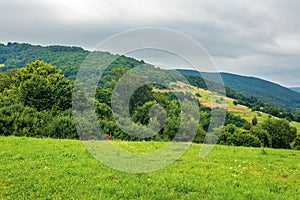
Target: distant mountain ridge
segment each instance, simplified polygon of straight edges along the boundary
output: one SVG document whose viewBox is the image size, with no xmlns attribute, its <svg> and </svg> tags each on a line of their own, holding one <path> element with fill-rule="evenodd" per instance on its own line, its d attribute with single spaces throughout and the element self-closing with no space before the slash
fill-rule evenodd
<svg viewBox="0 0 300 200">
<path fill-rule="evenodd" d="M 290 90 L 300 93 L 300 87 L 289 87 Z"/>
<path fill-rule="evenodd" d="M 267 102 L 271 105 L 278 106 L 293 108 L 300 108 L 300 93 L 291 90 L 291 89 L 287 88 L 275 83 L 258 78 L 254 77 L 243 76 L 229 73 L 225 73 L 221 72 L 220 74 L 222 78 L 224 85 L 236 91 L 248 96 L 253 96 L 262 101 Z M 199 72 L 192 70 L 186 70 L 178 69 L 177 71 L 187 75 L 196 76 L 201 76 Z M 202 76 L 208 79 L 212 80 L 216 73 L 201 72 Z"/>
</svg>

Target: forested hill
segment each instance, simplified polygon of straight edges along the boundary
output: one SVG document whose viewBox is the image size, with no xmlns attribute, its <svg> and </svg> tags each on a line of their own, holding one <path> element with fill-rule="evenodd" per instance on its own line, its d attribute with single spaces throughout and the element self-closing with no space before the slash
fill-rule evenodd
<svg viewBox="0 0 300 200">
<path fill-rule="evenodd" d="M 226 73 L 221 73 L 222 78 L 225 86 L 230 88 L 247 96 L 253 96 L 262 101 L 267 102 L 274 106 L 281 106 L 293 108 L 300 108 L 300 93 L 298 93 L 289 89 L 274 83 L 268 81 L 253 77 L 242 76 L 234 74 Z M 189 70 L 176 70 L 187 75 L 196 76 L 201 76 L 197 71 Z M 214 74 L 212 73 L 204 73 L 206 78 Z"/>
<path fill-rule="evenodd" d="M 77 70 L 86 57 L 90 52 L 85 50 L 80 47 L 54 46 L 49 46 L 45 47 L 38 45 L 34 45 L 22 43 L 23 44 L 17 43 L 12 43 L 10 42 L 6 45 L 0 43 L 0 71 L 6 71 L 10 69 L 17 68 L 22 68 L 27 64 L 32 62 L 36 60 L 42 60 L 52 65 L 56 66 L 63 71 L 64 75 L 72 79 L 76 74 Z"/>
<path fill-rule="evenodd" d="M 150 84 L 143 85 L 147 79 L 143 75 L 147 73 L 159 80 L 170 80 L 166 77 L 174 77 L 175 72 L 160 69 L 129 57 L 113 55 L 107 52 L 92 52 L 95 57 L 100 56 L 101 61 L 110 63 L 106 69 L 95 87 L 95 95 L 89 95 L 81 88 L 81 84 L 72 80 L 72 76 L 76 75 L 78 68 L 89 52 L 77 47 L 48 46 L 50 47 L 33 46 L 28 44 L 9 43 L 1 46 L 1 67 L 4 72 L 0 72 L 0 135 L 62 138 L 103 139 L 104 137 L 123 140 L 141 140 L 170 141 L 174 139 L 178 141 L 190 141 L 189 134 L 195 132 L 194 142 L 203 143 L 209 129 L 212 111 L 209 105 L 205 104 L 211 91 L 205 90 L 205 82 L 201 77 L 193 76 L 186 76 L 190 87 L 181 87 L 182 83 L 176 79 L 167 84 L 173 85 L 177 92 L 183 98 L 177 98 L 175 94 L 167 90 L 162 85 Z M 217 123 L 216 131 L 220 130 L 218 143 L 226 145 L 249 146 L 255 147 L 290 148 L 300 149 L 300 138 L 295 127 L 291 126 L 289 121 L 295 121 L 300 122 L 300 114 L 286 112 L 260 102 L 255 98 L 242 95 L 226 87 L 227 97 L 216 98 L 216 103 L 227 106 L 228 110 L 216 106 L 214 113 L 218 115 L 226 114 L 224 125 Z M 125 109 L 119 109 L 120 113 L 114 114 L 111 106 L 113 97 L 128 92 L 125 87 L 135 79 L 141 86 L 131 95 L 128 107 L 130 114 L 128 118 Z M 114 91 L 120 78 L 130 70 L 141 65 L 147 65 L 143 70 L 128 79 L 123 79 L 121 93 L 116 95 Z M 94 127 L 94 114 L 89 111 L 89 107 L 86 102 L 93 102 L 98 123 L 106 135 L 100 134 L 89 128 Z M 181 107 L 194 112 L 193 100 L 199 106 L 199 110 L 193 115 L 183 115 L 188 118 L 182 123 Z M 77 133 L 73 116 L 74 112 L 79 117 L 78 121 L 81 129 L 80 137 Z M 93 72 L 102 69 L 102 65 L 95 65 L 93 60 L 89 66 L 89 71 Z M 243 118 L 247 112 L 251 114 L 251 118 L 247 120 Z M 208 135 L 207 144 L 216 139 Z M 116 118 L 124 125 L 125 129 L 119 126 Z M 128 134 L 126 132 L 139 134 L 143 137 Z M 155 113 L 151 114 L 152 108 L 156 108 Z M 74 91 L 74 83 L 79 86 Z M 143 125 L 138 130 L 136 124 Z M 151 129 L 147 129 L 147 125 L 151 125 Z M 176 137 L 180 130 L 180 137 Z M 228 106 L 235 109 L 231 111 Z M 67 79 L 62 73 L 69 77 Z M 115 58 L 111 63 L 111 58 Z M 195 97 L 190 96 L 195 93 Z M 74 107 L 72 102 L 76 102 Z M 182 126 L 185 131 L 181 131 Z M 198 120 L 195 116 L 199 116 Z M 14 68 L 18 69 L 8 70 Z"/>
<path fill-rule="evenodd" d="M 38 45 L 11 43 L 11 42 L 5 45 L 0 43 L 0 71 L 6 71 L 15 68 L 22 68 L 28 63 L 30 63 L 36 60 L 42 60 L 61 69 L 67 78 L 72 79 L 76 76 L 77 70 L 86 57 L 90 52 L 79 47 L 55 46 L 49 46 L 45 47 Z M 225 73 L 221 73 L 225 86 L 227 86 L 235 91 L 239 92 L 247 96 L 253 96 L 262 101 L 277 107 L 281 107 L 300 108 L 300 93 L 295 92 L 281 86 L 261 79 Z M 195 76 L 199 76 L 199 73 L 191 70 L 178 70 L 182 73 Z M 209 76 L 208 72 L 205 76 Z"/>
</svg>

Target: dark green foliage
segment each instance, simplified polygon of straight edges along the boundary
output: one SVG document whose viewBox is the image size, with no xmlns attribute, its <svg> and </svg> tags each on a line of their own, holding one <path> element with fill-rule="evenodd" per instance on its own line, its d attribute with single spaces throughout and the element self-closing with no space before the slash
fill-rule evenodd
<svg viewBox="0 0 300 200">
<path fill-rule="evenodd" d="M 132 118 L 135 123 L 139 123 L 145 125 L 147 125 L 149 122 L 150 118 L 149 114 L 152 107 L 158 103 L 155 101 L 150 101 L 141 106 L 136 109 L 132 116 Z"/>
<path fill-rule="evenodd" d="M 73 139 L 78 137 L 75 128 L 73 120 L 71 113 L 66 111 L 58 113 L 56 112 L 43 111 L 39 112 L 34 108 L 26 106 L 25 108 L 22 104 L 13 104 L 13 105 L 0 108 L 0 134 L 8 136 L 9 135 L 21 136 L 36 137 L 68 138 Z"/>
<path fill-rule="evenodd" d="M 268 132 L 269 131 L 267 131 L 260 127 L 257 126 L 251 129 L 251 133 L 259 139 L 263 147 L 272 147 L 272 139 Z"/>
<path fill-rule="evenodd" d="M 291 144 L 291 147 L 296 150 L 300 150 L 300 135 L 298 134 L 297 136 Z"/>
<path fill-rule="evenodd" d="M 248 77 L 231 74 L 226 73 L 222 73 L 221 75 L 225 85 L 236 91 L 248 96 L 254 96 L 260 100 L 271 104 L 274 106 L 281 106 L 299 108 L 300 106 L 300 94 L 292 91 L 286 88 L 271 82 L 263 80 L 258 78 Z"/>
<path fill-rule="evenodd" d="M 200 77 L 194 76 L 185 75 L 185 77 L 191 85 L 195 86 L 199 88 L 208 89 L 208 88 L 206 84 L 204 79 Z"/>
<path fill-rule="evenodd" d="M 74 78 L 79 67 L 86 57 L 89 52 L 79 47 L 52 46 L 46 47 L 30 45 L 30 44 L 9 43 L 6 45 L 0 45 L 0 64 L 4 64 L 4 67 L 0 68 L 0 71 L 6 71 L 10 69 L 17 68 L 22 68 L 28 63 L 34 62 L 36 60 L 42 60 L 63 70 L 65 76 L 70 78 Z"/>
<path fill-rule="evenodd" d="M 1 93 L 6 89 L 10 87 L 10 86 L 15 84 L 16 80 L 14 79 L 16 79 L 15 74 L 17 73 L 16 70 L 11 70 L 6 72 L 0 73 L 0 93 Z"/>
<path fill-rule="evenodd" d="M 20 101 L 26 106 L 35 107 L 38 111 L 50 109 L 57 109 L 62 110 L 67 109 L 71 107 L 71 96 L 72 86 L 71 82 L 64 77 L 60 70 L 58 70 L 54 67 L 41 61 L 35 61 L 20 70 L 17 76 L 17 81 L 19 81 L 18 89 Z"/>
<path fill-rule="evenodd" d="M 201 97 L 201 94 L 198 92 L 194 94 L 198 97 Z"/>
<path fill-rule="evenodd" d="M 236 105 L 234 106 L 238 105 L 238 101 L 234 100 L 233 103 L 233 105 Z"/>
<path fill-rule="evenodd" d="M 72 85 L 70 81 L 65 78 L 61 72 L 54 67 L 41 61 L 36 61 L 36 62 L 29 64 L 24 68 L 3 73 L 5 78 L 0 81 L 0 85 L 4 86 L 0 95 L 0 135 L 6 135 L 29 136 L 38 137 L 69 138 L 77 138 L 77 136 L 73 120 L 70 110 L 71 106 L 71 97 Z M 2 84 L 8 80 L 10 84 L 8 85 Z"/>
<path fill-rule="evenodd" d="M 271 137 L 272 145 L 273 148 L 283 148 L 287 149 L 291 148 L 290 144 L 296 137 L 296 132 L 297 132 L 296 128 L 290 126 L 288 121 L 286 120 L 280 119 L 276 119 L 270 118 L 272 119 L 269 119 L 262 124 L 262 128 L 266 130 L 270 136 Z"/>
<path fill-rule="evenodd" d="M 238 127 L 243 127 L 247 129 L 250 129 L 250 125 L 249 122 L 247 122 L 244 118 L 243 120 L 240 116 L 236 116 L 228 112 L 227 112 L 225 121 L 225 125 L 232 124 L 233 124 Z"/>
<path fill-rule="evenodd" d="M 259 147 L 262 145 L 261 142 L 258 137 L 251 133 L 250 131 L 239 128 L 232 124 L 229 124 L 223 128 L 221 136 L 219 138 L 219 144 L 228 145 L 240 146 L 255 147 Z"/>
<path fill-rule="evenodd" d="M 255 126 L 256 126 L 258 122 L 256 116 L 254 116 L 252 120 L 252 125 Z"/>
<path fill-rule="evenodd" d="M 204 139 L 206 135 L 206 133 L 202 126 L 199 126 L 198 130 L 193 142 L 198 143 L 203 143 L 204 141 Z"/>
<path fill-rule="evenodd" d="M 235 146 L 239 146 L 256 147 L 261 147 L 261 144 L 258 138 L 248 132 L 236 132 L 228 139 L 229 144 L 231 144 Z"/>
</svg>

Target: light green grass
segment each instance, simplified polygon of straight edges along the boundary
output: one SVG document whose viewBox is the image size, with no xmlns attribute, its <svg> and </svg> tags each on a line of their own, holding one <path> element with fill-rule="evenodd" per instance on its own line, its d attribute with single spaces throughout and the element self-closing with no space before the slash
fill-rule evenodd
<svg viewBox="0 0 300 200">
<path fill-rule="evenodd" d="M 206 158 L 200 160 L 199 155 L 200 145 L 193 146 L 177 161 L 165 168 L 155 172 L 140 174 L 131 174 L 114 170 L 101 164 L 90 155 L 80 141 L 7 137 L 0 137 L 0 188 L 0 199 L 281 199 L 300 199 L 300 151 L 266 149 L 238 147 L 216 146 Z M 166 145 L 166 143 L 150 142 L 126 142 L 116 141 L 117 145 L 135 152 L 146 151 L 151 151 Z"/>
<path fill-rule="evenodd" d="M 293 126 L 297 128 L 298 133 L 300 133 L 300 123 L 298 122 L 293 122 L 295 121 L 291 122 L 291 126 Z"/>
<path fill-rule="evenodd" d="M 268 117 L 269 115 L 265 113 L 253 111 L 250 110 L 252 109 L 240 110 L 236 110 L 234 108 L 230 110 L 231 113 L 235 115 L 239 116 L 251 123 L 252 120 L 256 115 L 258 122 L 259 123 L 266 121 L 269 117 Z"/>
<path fill-rule="evenodd" d="M 0 64 L 0 68 L 4 67 L 5 65 L 4 64 Z"/>
</svg>

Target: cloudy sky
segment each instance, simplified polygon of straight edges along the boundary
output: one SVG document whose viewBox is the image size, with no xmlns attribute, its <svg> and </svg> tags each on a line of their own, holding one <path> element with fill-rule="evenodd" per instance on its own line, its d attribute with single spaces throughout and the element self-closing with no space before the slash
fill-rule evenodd
<svg viewBox="0 0 300 200">
<path fill-rule="evenodd" d="M 10 41 L 24 42 L 44 45 L 59 44 L 81 46 L 87 49 L 93 49 L 96 45 L 110 36 L 129 29 L 145 27 L 162 27 L 176 30 L 190 36 L 202 45 L 212 57 L 220 71 L 229 72 L 260 77 L 287 86 L 300 86 L 300 1 L 294 0 L 211 0 L 107 0 L 0 0 L 0 22 L 1 28 L 0 43 L 6 43 Z"/>
</svg>

